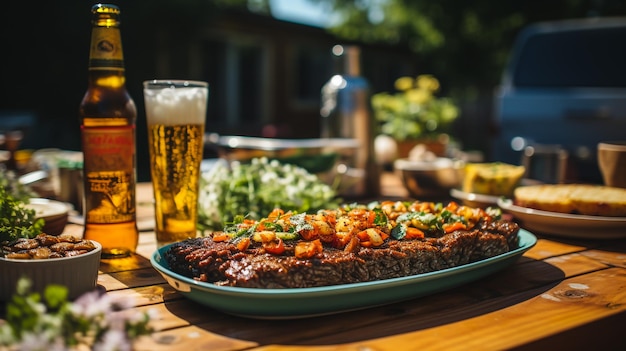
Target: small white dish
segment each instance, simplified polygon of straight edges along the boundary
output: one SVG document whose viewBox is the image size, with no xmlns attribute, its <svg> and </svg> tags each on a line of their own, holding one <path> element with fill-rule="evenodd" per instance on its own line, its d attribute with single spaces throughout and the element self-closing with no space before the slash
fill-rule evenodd
<svg viewBox="0 0 626 351">
<path fill-rule="evenodd" d="M 45 223 L 43 230 L 44 233 L 51 235 L 58 235 L 62 233 L 68 220 L 69 209 L 70 209 L 68 205 L 62 202 L 43 198 L 31 198 L 26 206 L 28 208 L 35 210 L 35 217 L 44 219 Z"/>
</svg>

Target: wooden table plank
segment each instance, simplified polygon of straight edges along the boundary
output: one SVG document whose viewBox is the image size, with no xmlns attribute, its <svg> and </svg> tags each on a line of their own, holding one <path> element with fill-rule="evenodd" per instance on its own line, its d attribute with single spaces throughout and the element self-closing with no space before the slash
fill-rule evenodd
<svg viewBox="0 0 626 351">
<path fill-rule="evenodd" d="M 609 265 L 617 267 L 626 268 L 626 253 L 610 251 L 602 250 L 588 250 L 580 254 L 597 261 L 603 264 Z"/>
<path fill-rule="evenodd" d="M 253 341 L 261 345 L 271 343 L 280 343 L 292 345 L 301 345 L 314 341 L 335 344 L 347 344 L 356 342 L 365 338 L 374 338 L 439 327 L 456 323 L 492 312 L 503 310 L 532 299 L 542 294 L 546 294 L 562 280 L 569 271 L 573 276 L 581 272 L 593 272 L 607 267 L 579 255 L 570 259 L 562 260 L 563 270 L 542 261 L 529 261 L 460 288 L 409 301 L 371 309 L 303 320 L 273 321 L 247 319 L 226 315 L 206 307 L 184 300 L 169 305 L 165 314 L 172 313 L 176 316 L 164 316 L 168 319 L 197 320 L 198 314 L 204 315 L 205 319 L 198 322 L 202 328 L 227 337 Z M 268 330 L 284 330 L 289 329 L 289 333 L 271 334 Z M 567 268 L 571 264 L 574 268 Z"/>
<path fill-rule="evenodd" d="M 137 287 L 120 290 L 109 291 L 108 293 L 114 296 L 118 296 L 131 299 L 134 301 L 134 306 L 142 306 L 176 300 L 184 299 L 184 297 L 167 283 L 157 284 L 147 286 Z"/>
<path fill-rule="evenodd" d="M 189 351 L 204 351 L 208 350 L 215 351 L 225 351 L 248 350 L 258 345 L 253 342 L 244 341 L 226 337 L 213 333 L 197 326 L 187 326 L 189 327 L 179 328 L 172 331 L 162 332 L 156 332 L 149 336 L 141 337 L 135 344 L 134 351 L 174 351 L 178 350 Z"/>
<path fill-rule="evenodd" d="M 626 309 L 626 275 L 623 270 L 610 269 L 568 279 L 549 290 L 530 299 L 500 310 L 436 327 L 375 339 L 365 340 L 348 344 L 334 349 L 339 350 L 393 350 L 404 349 L 453 350 L 496 350 L 509 349 L 574 328 L 579 327 L 605 317 L 624 313 Z M 316 346 L 286 345 L 270 345 L 257 350 L 328 350 L 325 344 L 334 342 L 334 337 L 329 336 L 330 340 L 316 338 Z M 564 349 L 571 347 L 577 350 L 579 345 L 562 345 Z"/>
<path fill-rule="evenodd" d="M 569 277 L 586 273 L 591 272 L 609 267 L 609 266 L 595 260 L 591 259 L 580 253 L 571 254 L 554 257 L 549 258 L 543 261 L 557 268 L 561 269 L 566 277 Z"/>
<path fill-rule="evenodd" d="M 528 251 L 525 256 L 538 260 L 570 253 L 579 252 L 584 250 L 587 248 L 584 246 L 580 246 L 572 245 L 567 243 L 546 239 L 539 237 L 535 246 Z"/>
<path fill-rule="evenodd" d="M 121 281 L 129 287 L 133 287 L 146 286 L 165 283 L 164 278 L 159 274 L 152 267 L 144 268 L 131 271 L 127 271 L 111 273 L 109 273 L 119 281 Z"/>
<path fill-rule="evenodd" d="M 132 255 L 127 257 L 122 258 L 110 259 L 101 259 L 100 267 L 100 271 L 107 273 L 130 271 L 138 269 L 148 268 L 152 268 L 150 261 L 145 257 L 141 255 L 137 254 Z"/>
</svg>

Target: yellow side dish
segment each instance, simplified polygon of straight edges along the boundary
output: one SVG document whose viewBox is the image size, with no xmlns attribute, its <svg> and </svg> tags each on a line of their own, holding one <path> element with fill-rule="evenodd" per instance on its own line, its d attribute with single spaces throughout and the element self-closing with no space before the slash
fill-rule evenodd
<svg viewBox="0 0 626 351">
<path fill-rule="evenodd" d="M 525 167 L 512 165 L 503 163 L 496 162 L 494 163 L 470 163 L 465 166 L 465 173 L 462 190 L 468 193 L 474 193 L 498 196 L 508 196 L 512 195 L 514 190 L 517 186 L 525 173 Z"/>
</svg>

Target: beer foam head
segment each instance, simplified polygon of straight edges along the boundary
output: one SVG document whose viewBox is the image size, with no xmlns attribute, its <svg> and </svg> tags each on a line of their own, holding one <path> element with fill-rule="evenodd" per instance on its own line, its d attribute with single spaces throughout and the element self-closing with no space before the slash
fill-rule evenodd
<svg viewBox="0 0 626 351">
<path fill-rule="evenodd" d="M 173 85 L 162 84 L 157 87 L 144 87 L 144 93 L 145 105 L 148 125 L 160 124 L 165 125 L 196 124 L 204 124 L 206 115 L 206 111 L 208 96 L 208 89 L 205 87 Z"/>
</svg>

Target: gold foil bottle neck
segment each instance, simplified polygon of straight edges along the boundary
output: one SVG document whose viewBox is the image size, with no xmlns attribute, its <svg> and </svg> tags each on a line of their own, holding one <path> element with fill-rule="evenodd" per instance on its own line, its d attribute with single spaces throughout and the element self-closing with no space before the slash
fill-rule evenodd
<svg viewBox="0 0 626 351">
<path fill-rule="evenodd" d="M 124 70 L 124 60 L 121 39 L 120 28 L 120 8 L 114 5 L 102 4 L 97 4 L 92 7 L 92 12 L 93 16 L 92 23 L 93 24 L 89 66 L 89 70 Z M 103 85 L 113 86 L 118 85 L 119 87 L 120 79 L 113 81 L 102 81 Z"/>
<path fill-rule="evenodd" d="M 92 7 L 91 13 L 92 11 L 93 18 L 92 22 L 94 26 L 103 27 L 119 27 L 120 23 L 120 8 L 115 5 L 107 4 L 97 4 Z"/>
</svg>

